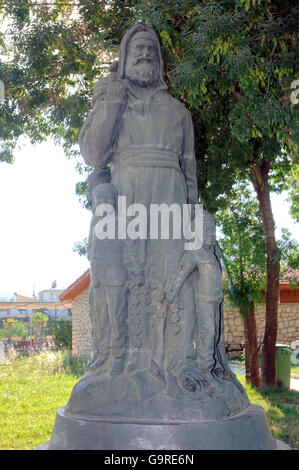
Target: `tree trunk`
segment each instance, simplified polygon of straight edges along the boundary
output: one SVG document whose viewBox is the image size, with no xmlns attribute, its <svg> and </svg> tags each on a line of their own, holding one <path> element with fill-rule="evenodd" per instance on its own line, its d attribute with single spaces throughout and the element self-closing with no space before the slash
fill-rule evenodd
<svg viewBox="0 0 299 470">
<path fill-rule="evenodd" d="M 246 382 L 251 384 L 257 388 L 260 382 L 259 367 L 258 356 L 257 333 L 254 305 L 251 310 L 247 313 L 245 313 L 243 318 L 244 324 L 245 348 L 245 358 L 246 378 Z"/>
<path fill-rule="evenodd" d="M 268 181 L 268 176 L 271 165 L 271 161 L 262 161 L 262 163 L 252 166 L 252 183 L 256 192 L 257 197 L 262 220 L 267 259 L 267 279 L 266 302 L 266 310 L 265 329 L 262 350 L 262 354 L 261 377 L 260 388 L 264 389 L 276 385 L 275 348 L 276 344 L 278 320 L 277 319 L 278 313 L 279 291 L 279 271 L 280 267 L 279 258 L 279 254 L 275 237 L 275 228 L 271 205 Z"/>
</svg>

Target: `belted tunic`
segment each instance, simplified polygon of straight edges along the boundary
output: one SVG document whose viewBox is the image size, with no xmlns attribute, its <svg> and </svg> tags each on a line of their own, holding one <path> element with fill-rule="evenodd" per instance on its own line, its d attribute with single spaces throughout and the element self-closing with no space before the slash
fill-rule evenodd
<svg viewBox="0 0 299 470">
<path fill-rule="evenodd" d="M 149 212 L 150 204 L 178 204 L 197 203 L 198 199 L 193 127 L 190 114 L 184 105 L 167 93 L 164 87 L 152 89 L 150 97 L 145 101 L 137 96 L 129 85 L 129 90 L 127 99 L 122 110 L 119 102 L 109 99 L 104 95 L 98 101 L 89 116 L 81 134 L 80 141 L 81 151 L 86 162 L 95 168 L 102 168 L 110 163 L 113 184 L 117 187 L 119 195 L 126 196 L 127 206 L 136 203 L 143 204 Z M 168 264 L 171 260 L 165 258 L 170 247 L 163 243 L 163 253 L 160 253 L 158 263 L 161 269 L 155 269 L 156 273 L 155 277 L 163 279 L 169 270 Z M 109 146 L 111 139 L 111 132 L 109 127 L 113 121 L 116 127 L 113 147 Z M 172 260 L 182 253 L 182 240 L 173 240 L 169 243 L 177 242 L 176 254 Z M 157 265 L 157 255 L 151 261 Z"/>
<path fill-rule="evenodd" d="M 177 100 L 167 93 L 164 86 L 152 90 L 146 101 L 137 96 L 129 85 L 128 97 L 123 104 L 104 95 L 97 101 L 82 130 L 80 137 L 80 148 L 86 163 L 97 169 L 110 164 L 112 178 L 111 182 L 117 187 L 119 196 L 126 196 L 127 207 L 132 204 L 143 204 L 149 217 L 151 204 L 179 205 L 182 214 L 184 204 L 198 203 L 198 199 L 193 127 L 189 111 Z M 183 232 L 181 239 L 172 238 L 168 239 L 136 239 L 137 257 L 145 267 L 146 278 L 155 281 L 162 291 L 164 283 L 176 267 L 184 251 Z M 144 335 L 142 341 L 144 346 L 141 361 L 145 366 L 150 356 L 146 349 L 151 347 L 152 323 L 146 319 L 146 315 L 142 319 L 143 324 L 141 328 Z M 186 306 L 191 302 L 192 288 L 186 283 L 182 292 Z M 181 312 L 181 320 L 193 329 L 193 322 L 188 320 L 188 316 L 192 316 L 191 306 L 186 312 Z"/>
</svg>

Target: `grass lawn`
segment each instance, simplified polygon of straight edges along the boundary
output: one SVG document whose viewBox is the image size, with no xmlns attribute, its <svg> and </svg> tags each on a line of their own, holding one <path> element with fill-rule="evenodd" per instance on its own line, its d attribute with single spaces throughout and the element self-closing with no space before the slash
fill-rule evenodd
<svg viewBox="0 0 299 470">
<path fill-rule="evenodd" d="M 39 444 L 50 439 L 57 409 L 67 402 L 73 386 L 78 379 L 79 373 L 73 372 L 62 353 L 51 353 L 47 352 L 37 356 L 19 358 L 6 364 L 0 364 L 0 449 L 20 450 L 28 450 L 33 449 Z"/>
<path fill-rule="evenodd" d="M 8 363 L 0 365 L 0 450 L 32 450 L 38 445 L 50 439 L 57 409 L 67 402 L 72 388 L 84 371 L 84 365 L 72 359 L 63 352 L 43 352 L 37 356 L 23 357 L 12 360 Z M 250 401 L 264 407 L 274 437 L 282 440 L 293 447 L 299 448 L 299 407 L 293 405 L 299 405 L 299 392 L 293 392 L 277 390 L 269 390 L 261 393 L 250 387 L 246 386 Z M 240 381 L 244 384 L 244 377 L 239 377 Z"/>
<path fill-rule="evenodd" d="M 261 406 L 265 409 L 273 437 L 281 440 L 288 444 L 288 445 L 297 449 L 299 448 L 299 392 L 277 389 L 269 389 L 261 392 L 245 384 L 245 376 L 238 376 L 238 378 L 246 389 L 250 402 Z"/>
</svg>

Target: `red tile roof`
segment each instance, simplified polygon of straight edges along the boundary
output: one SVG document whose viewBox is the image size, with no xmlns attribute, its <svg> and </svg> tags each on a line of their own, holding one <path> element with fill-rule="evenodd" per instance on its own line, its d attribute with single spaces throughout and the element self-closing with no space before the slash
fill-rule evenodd
<svg viewBox="0 0 299 470">
<path fill-rule="evenodd" d="M 289 286 L 289 280 L 295 278 L 299 279 L 299 270 L 290 270 L 286 273 L 284 273 L 280 282 L 280 302 L 299 302 L 299 293 L 298 288 L 294 289 Z M 90 281 L 90 269 L 88 269 L 63 292 L 58 298 L 62 301 L 71 301 L 82 292 L 89 287 Z"/>
<path fill-rule="evenodd" d="M 86 271 L 65 290 L 58 298 L 62 301 L 70 301 L 72 300 L 87 288 L 89 287 L 90 281 L 90 269 Z"/>
<path fill-rule="evenodd" d="M 284 269 L 281 274 L 280 285 L 288 285 L 292 280 L 294 281 L 298 281 L 299 279 L 299 269 L 295 269 L 289 268 L 288 269 Z"/>
</svg>

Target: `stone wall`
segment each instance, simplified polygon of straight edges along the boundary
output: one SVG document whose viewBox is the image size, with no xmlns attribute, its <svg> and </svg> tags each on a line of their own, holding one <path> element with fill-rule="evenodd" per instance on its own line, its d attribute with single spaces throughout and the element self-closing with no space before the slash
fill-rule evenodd
<svg viewBox="0 0 299 470">
<path fill-rule="evenodd" d="M 72 351 L 73 355 L 78 356 L 85 356 L 90 354 L 92 350 L 91 329 L 91 323 L 89 315 L 88 289 L 85 289 L 83 292 L 73 299 L 72 304 Z"/>
<path fill-rule="evenodd" d="M 299 339 L 299 303 L 280 303 L 278 309 L 278 328 L 277 343 L 289 345 L 293 341 Z M 225 342 L 231 346 L 229 347 L 233 349 L 233 345 L 244 344 L 244 332 L 243 321 L 237 309 L 230 309 L 224 306 L 224 308 Z M 263 340 L 265 321 L 265 305 L 258 305 L 255 311 L 257 330 L 258 344 L 261 345 Z"/>
<path fill-rule="evenodd" d="M 92 350 L 91 331 L 91 324 L 89 314 L 88 289 L 85 289 L 83 292 L 73 299 L 72 312 L 72 320 L 73 324 L 72 335 L 73 346 L 72 350 L 74 355 L 78 356 L 90 354 Z M 278 313 L 278 332 L 277 343 L 290 345 L 291 342 L 299 339 L 299 303 L 280 303 Z M 227 306 L 224 306 L 224 315 L 225 339 L 228 349 L 238 349 L 240 344 L 244 345 L 244 334 L 243 321 L 237 309 L 231 309 Z M 265 320 L 265 305 L 260 305 L 256 307 L 256 318 L 258 337 L 258 344 L 261 345 L 263 340 Z M 236 351 L 235 354 L 241 353 Z"/>
</svg>

